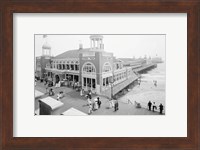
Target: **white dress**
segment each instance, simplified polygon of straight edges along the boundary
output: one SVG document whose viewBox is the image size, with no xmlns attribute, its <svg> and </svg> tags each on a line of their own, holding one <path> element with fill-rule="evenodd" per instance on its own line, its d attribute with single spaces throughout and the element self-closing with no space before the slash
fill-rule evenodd
<svg viewBox="0 0 200 150">
<path fill-rule="evenodd" d="M 98 107 L 97 100 L 96 98 L 94 101 L 94 109 L 96 109 L 97 111 Z"/>
</svg>

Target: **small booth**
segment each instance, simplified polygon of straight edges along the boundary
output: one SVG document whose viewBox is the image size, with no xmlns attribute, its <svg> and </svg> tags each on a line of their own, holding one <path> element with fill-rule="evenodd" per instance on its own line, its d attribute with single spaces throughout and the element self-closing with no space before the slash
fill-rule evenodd
<svg viewBox="0 0 200 150">
<path fill-rule="evenodd" d="M 35 99 L 39 99 L 40 97 L 44 95 L 45 94 L 37 90 L 35 90 Z"/>
<path fill-rule="evenodd" d="M 61 114 L 61 115 L 72 116 L 83 116 L 88 115 L 84 113 L 72 107 L 72 108 L 69 109 Z"/>
<path fill-rule="evenodd" d="M 65 104 L 61 102 L 54 99 L 50 97 L 45 97 L 47 98 L 40 99 L 39 102 L 39 115 L 54 115 L 56 110 Z"/>
</svg>

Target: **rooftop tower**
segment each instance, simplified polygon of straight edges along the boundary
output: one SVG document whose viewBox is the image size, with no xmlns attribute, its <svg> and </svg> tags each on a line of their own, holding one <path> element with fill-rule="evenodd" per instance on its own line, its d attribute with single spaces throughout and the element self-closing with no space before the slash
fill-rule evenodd
<svg viewBox="0 0 200 150">
<path fill-rule="evenodd" d="M 103 40 L 103 36 L 101 35 L 91 35 L 90 37 L 91 45 L 91 49 L 94 50 L 103 50 L 104 49 Z"/>
<path fill-rule="evenodd" d="M 42 47 L 42 56 L 49 56 L 50 58 L 51 54 L 51 47 L 48 43 L 48 40 L 47 35 L 43 35 L 44 41 L 44 43 Z"/>
</svg>

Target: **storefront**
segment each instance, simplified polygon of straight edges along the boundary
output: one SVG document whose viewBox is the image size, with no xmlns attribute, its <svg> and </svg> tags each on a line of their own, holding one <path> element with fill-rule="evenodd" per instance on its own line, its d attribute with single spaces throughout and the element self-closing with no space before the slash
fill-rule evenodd
<svg viewBox="0 0 200 150">
<path fill-rule="evenodd" d="M 82 70 L 82 88 L 86 91 L 90 90 L 93 92 L 91 93 L 96 93 L 96 69 L 94 65 L 95 64 L 93 64 L 89 62 L 88 62 L 84 64 Z"/>
</svg>

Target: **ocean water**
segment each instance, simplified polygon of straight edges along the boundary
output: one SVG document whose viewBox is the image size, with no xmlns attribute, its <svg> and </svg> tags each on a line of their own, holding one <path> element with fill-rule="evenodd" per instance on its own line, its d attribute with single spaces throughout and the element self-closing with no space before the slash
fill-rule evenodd
<svg viewBox="0 0 200 150">
<path fill-rule="evenodd" d="M 147 72 L 148 73 L 141 74 L 141 84 L 134 87 L 125 95 L 120 98 L 120 100 L 126 102 L 129 100 L 133 103 L 134 103 L 134 101 L 141 103 L 142 107 L 147 107 L 147 105 L 148 101 L 155 102 L 157 106 L 161 103 L 165 106 L 165 98 L 166 78 L 166 70 L 165 63 L 160 63 L 156 65 L 158 66 L 157 67 Z M 154 85 L 154 81 L 156 80 L 157 82 L 157 86 Z"/>
<path fill-rule="evenodd" d="M 151 81 L 156 80 L 158 83 L 165 84 L 166 70 L 165 63 L 161 63 L 157 64 L 157 67 L 151 70 L 144 74 L 141 74 L 141 80 L 144 81 Z"/>
</svg>

